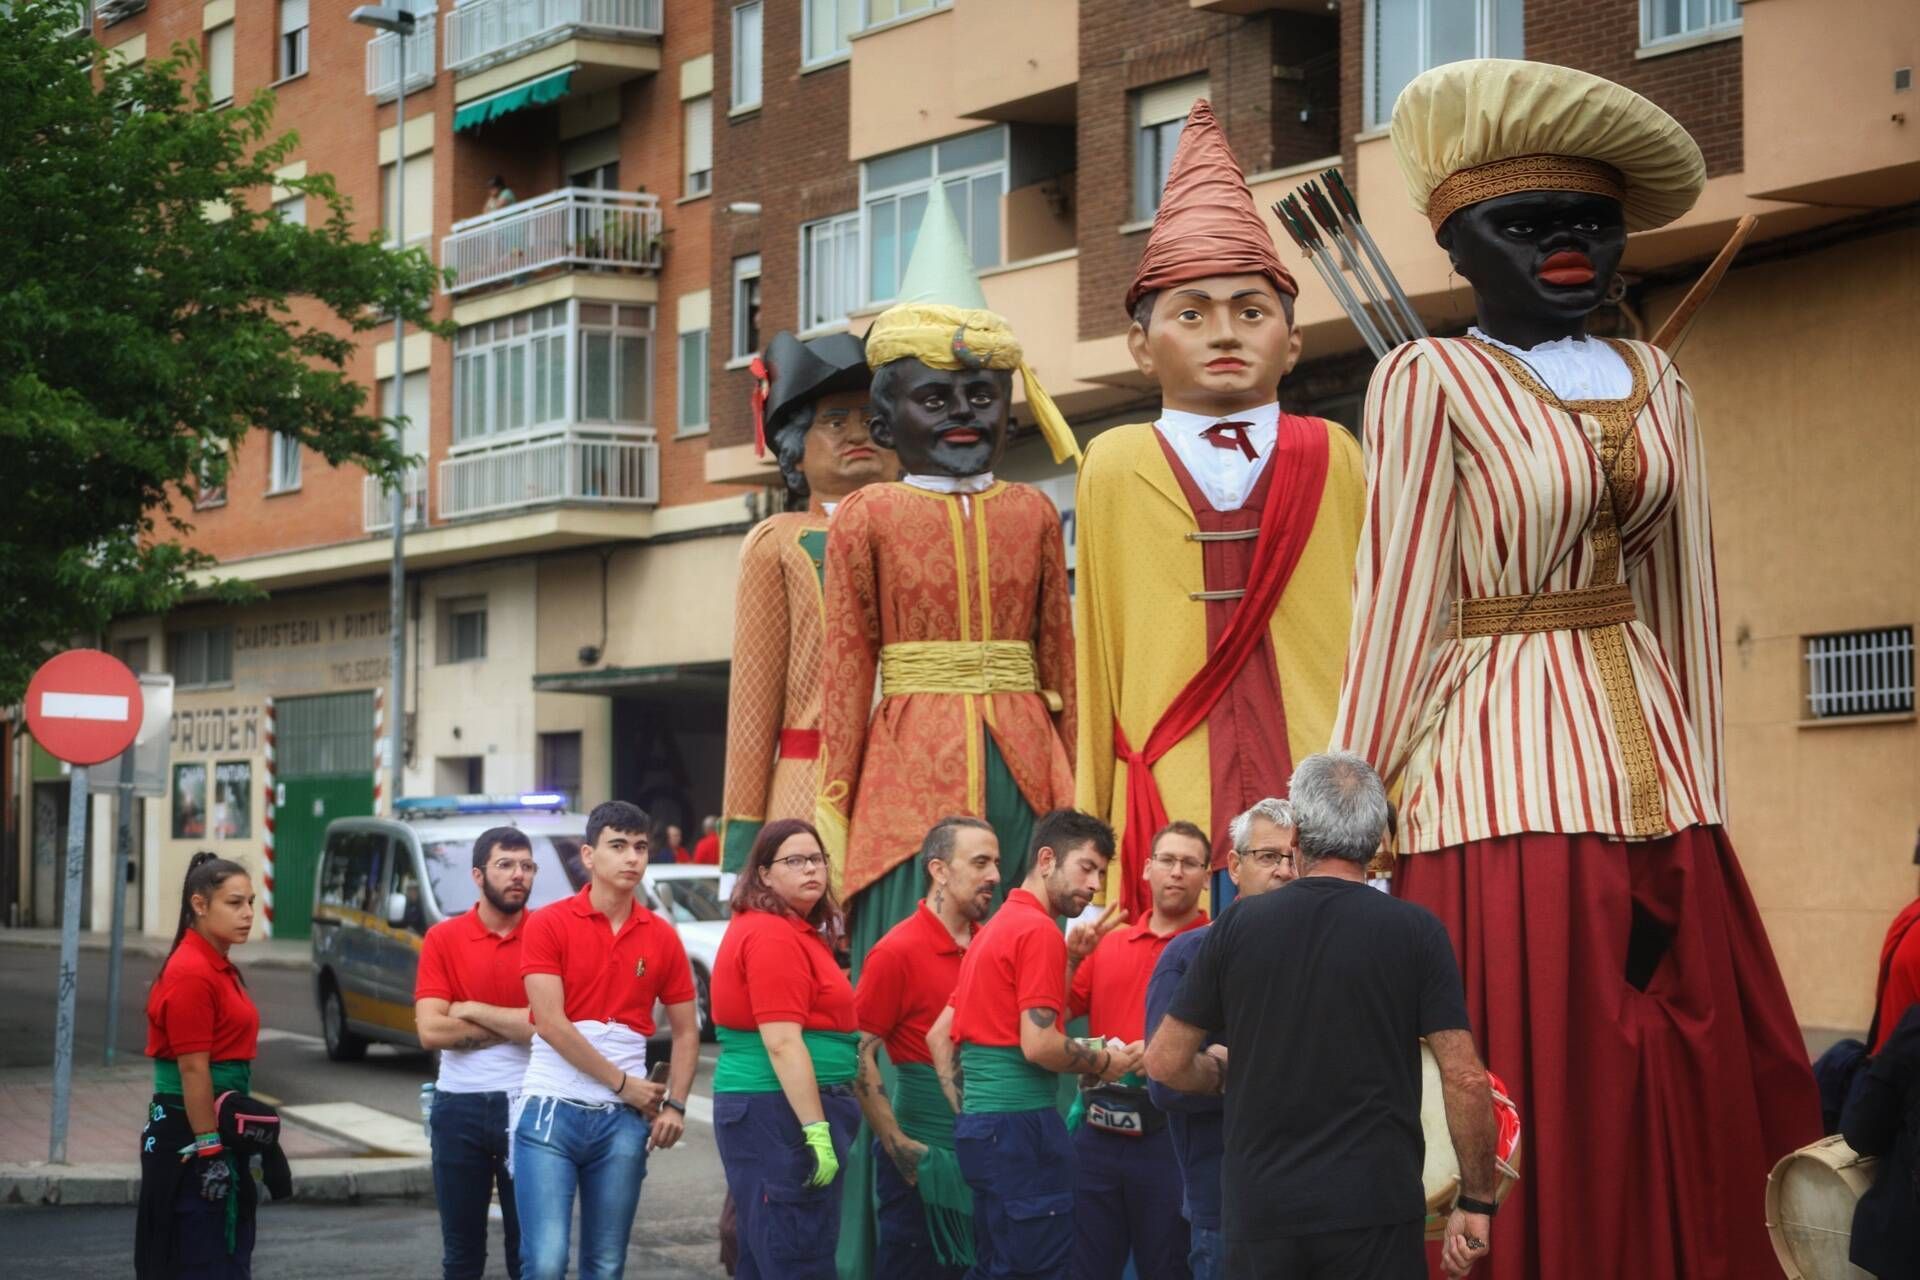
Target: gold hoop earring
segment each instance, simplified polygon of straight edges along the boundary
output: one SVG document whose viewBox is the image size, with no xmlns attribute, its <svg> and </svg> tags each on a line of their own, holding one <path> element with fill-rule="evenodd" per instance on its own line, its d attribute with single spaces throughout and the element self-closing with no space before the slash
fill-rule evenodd
<svg viewBox="0 0 1920 1280">
<path fill-rule="evenodd" d="M 1617 306 L 1624 301 L 1627 295 L 1629 286 L 1623 275 L 1615 273 L 1603 298 L 1605 305 Z"/>
</svg>

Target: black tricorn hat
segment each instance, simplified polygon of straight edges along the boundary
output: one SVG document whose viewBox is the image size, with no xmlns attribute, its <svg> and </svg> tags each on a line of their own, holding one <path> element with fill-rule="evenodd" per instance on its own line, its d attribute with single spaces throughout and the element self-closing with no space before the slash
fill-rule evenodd
<svg viewBox="0 0 1920 1280">
<path fill-rule="evenodd" d="M 848 333 L 833 333 L 803 342 L 784 329 L 771 338 L 761 359 L 768 385 L 762 421 L 755 424 L 761 431 L 761 442 L 777 431 L 786 415 L 792 410 L 832 392 L 865 389 L 872 380 L 861 341 Z"/>
</svg>

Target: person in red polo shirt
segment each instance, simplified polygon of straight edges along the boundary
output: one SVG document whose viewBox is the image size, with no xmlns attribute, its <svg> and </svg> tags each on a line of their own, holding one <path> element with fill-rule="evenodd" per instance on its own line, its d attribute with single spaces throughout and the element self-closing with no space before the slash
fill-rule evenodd
<svg viewBox="0 0 1920 1280">
<path fill-rule="evenodd" d="M 927 1031 L 946 1007 L 956 985 L 965 949 L 990 912 L 1000 876 L 998 840 L 989 822 L 973 817 L 948 817 L 931 828 L 919 853 L 930 888 L 914 913 L 883 936 L 865 957 L 854 999 L 860 1031 L 860 1073 L 854 1088 L 874 1140 L 876 1226 L 873 1272 L 889 1280 L 958 1280 L 974 1261 L 972 1199 L 954 1155 L 954 1114 L 942 1095 L 927 1044 Z M 892 1100 L 883 1087 L 878 1054 L 883 1044 L 897 1077 Z"/>
<path fill-rule="evenodd" d="M 1119 1280 L 1131 1253 L 1142 1276 L 1182 1280 L 1189 1275 L 1187 1224 L 1181 1212 L 1182 1185 L 1168 1173 L 1178 1167 L 1164 1115 L 1148 1098 L 1145 1077 L 1133 1075 L 1082 1090 L 1082 1119 L 1075 1132 L 1075 1280 Z M 1210 863 L 1210 841 L 1192 822 L 1175 821 L 1154 835 L 1143 877 L 1150 891 L 1151 910 L 1143 921 L 1099 933 L 1083 926 L 1068 937 L 1071 982 L 1068 1017 L 1086 1016 L 1091 1035 L 1132 1043 L 1144 1040 L 1147 990 L 1156 962 L 1174 936 L 1204 926 L 1209 918 L 1198 906 Z"/>
<path fill-rule="evenodd" d="M 439 923 L 426 933 L 418 961 L 415 991 L 416 1029 L 422 1048 L 441 1051 L 429 1125 L 435 1193 L 441 1223 L 444 1280 L 476 1280 L 485 1273 L 488 1209 L 497 1183 L 508 1276 L 520 1277 L 519 1222 L 507 1160 L 509 1109 L 521 1090 L 533 1034 L 522 977 L 522 929 L 536 868 L 529 837 L 514 827 L 495 827 L 483 832 L 473 846 L 471 874 L 479 896 L 472 909 Z"/>
<path fill-rule="evenodd" d="M 817 831 L 801 819 L 782 819 L 760 828 L 731 898 L 732 915 L 711 977 L 712 1009 L 721 1051 L 713 1074 L 715 1136 L 736 1210 L 740 1250 L 736 1280 L 834 1280 L 843 1179 L 837 1176 L 857 1133 L 860 1112 L 850 1086 L 858 1068 L 853 991 L 835 956 L 845 937 L 844 919 L 828 887 L 827 861 Z"/>
<path fill-rule="evenodd" d="M 649 817 L 635 805 L 610 800 L 590 812 L 582 858 L 591 880 L 577 895 L 534 912 L 523 929 L 522 970 L 534 1029 L 522 1095 L 513 1108 L 512 1168 L 521 1227 L 522 1274 L 530 1280 L 563 1280 L 575 1194 L 580 1198 L 579 1280 L 619 1280 L 650 1150 L 671 1147 L 683 1133 L 685 1109 L 697 1062 L 699 1040 L 693 978 L 681 941 L 671 923 L 652 914 L 635 896 L 649 858 Z M 673 1038 L 668 1080 L 663 1086 L 647 1079 L 646 1042 L 656 1029 L 651 1010 L 657 998 L 665 1006 Z"/>
<path fill-rule="evenodd" d="M 148 996 L 146 1054 L 154 1061 L 154 1092 L 141 1142 L 141 1187 L 136 1228 L 136 1274 L 143 1280 L 243 1280 L 251 1274 L 257 1195 L 252 1177 L 240 1177 L 236 1160 L 224 1150 L 215 1107 L 218 1094 L 248 1092 L 261 1019 L 229 957 L 230 947 L 247 941 L 253 920 L 254 896 L 250 877 L 242 866 L 203 850 L 192 856 L 183 884 L 175 942 Z"/>
<path fill-rule="evenodd" d="M 955 1141 L 958 1162 L 974 1197 L 977 1229 L 975 1277 L 985 1280 L 1016 1276 L 1064 1279 L 1073 1245 L 1075 1158 L 1066 1127 L 1055 1106 L 1058 1074 L 1094 1075 L 1111 1082 L 1139 1067 L 1141 1044 L 1094 1048 L 1066 1035 L 1067 951 L 1058 917 L 1078 917 L 1098 890 L 1114 851 L 1114 835 L 1104 821 L 1064 808 L 1044 814 L 1035 825 L 1026 879 L 976 937 L 965 955 L 950 1006 L 929 1033 L 929 1047 L 950 1099 L 957 1102 Z M 959 1074 L 954 1071 L 953 1045 L 957 1045 Z"/>
<path fill-rule="evenodd" d="M 703 834 L 694 847 L 692 857 L 693 863 L 703 865 L 718 865 L 720 858 L 720 838 L 718 833 L 719 819 L 713 816 L 708 816 L 703 819 Z"/>
</svg>

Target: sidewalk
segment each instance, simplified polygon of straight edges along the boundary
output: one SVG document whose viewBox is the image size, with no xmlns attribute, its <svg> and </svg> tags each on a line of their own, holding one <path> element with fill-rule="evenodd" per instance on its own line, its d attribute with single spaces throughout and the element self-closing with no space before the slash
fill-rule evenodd
<svg viewBox="0 0 1920 1280">
<path fill-rule="evenodd" d="M 311 963 L 310 941 L 300 939 L 263 939 L 255 938 L 237 948 L 231 957 L 243 966 L 300 969 L 306 969 Z M 58 949 L 61 941 L 60 930 L 41 928 L 0 928 L 0 945 Z M 129 933 L 123 941 L 126 954 L 159 958 L 167 955 L 171 939 Z M 107 952 L 110 948 L 110 938 L 106 932 L 82 932 L 79 945 L 83 951 Z"/>
<path fill-rule="evenodd" d="M 152 1091 L 152 1065 L 144 1062 L 111 1068 L 83 1068 L 75 1072 L 69 1118 L 66 1165 L 46 1164 L 52 1112 L 51 1072 L 37 1067 L 0 1070 L 0 1204 L 136 1204 L 139 1191 L 138 1138 Z M 282 1144 L 291 1164 L 295 1198 L 313 1203 L 430 1196 L 432 1187 L 430 1162 L 420 1154 L 398 1157 L 373 1154 L 339 1130 L 309 1128 L 289 1116 L 283 1122 Z"/>
</svg>

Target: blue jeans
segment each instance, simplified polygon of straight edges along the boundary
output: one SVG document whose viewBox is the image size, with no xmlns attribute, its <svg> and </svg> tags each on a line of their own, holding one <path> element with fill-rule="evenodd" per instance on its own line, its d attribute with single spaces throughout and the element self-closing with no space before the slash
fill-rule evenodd
<svg viewBox="0 0 1920 1280">
<path fill-rule="evenodd" d="M 824 1188 L 806 1186 L 816 1163 L 795 1115 L 782 1092 L 720 1092 L 714 1096 L 715 1137 L 735 1206 L 739 1249 L 736 1280 L 834 1280 L 845 1167 L 860 1123 L 860 1110 L 846 1085 L 821 1087 L 821 1102 L 843 1172 Z"/>
<path fill-rule="evenodd" d="M 1022 1112 L 960 1114 L 955 1124 L 956 1154 L 962 1172 L 974 1196 L 977 1223 L 984 1228 L 976 1238 L 976 1276 L 983 1280 L 1029 1277 L 1039 1280 L 1066 1280 L 1074 1245 L 1075 1153 L 1061 1116 L 1052 1107 Z"/>
<path fill-rule="evenodd" d="M 623 1274 L 629 1238 L 646 1169 L 650 1123 L 638 1112 L 622 1104 L 599 1106 L 537 1096 L 528 1098 L 514 1135 L 515 1194 L 521 1226 L 521 1268 L 525 1280 L 563 1280 L 567 1269 L 569 1237 L 576 1191 L 579 1195 L 581 1224 L 577 1266 L 578 1280 L 618 1280 Z"/>
<path fill-rule="evenodd" d="M 507 1274 L 513 1280 L 520 1276 L 520 1233 L 512 1180 L 507 1172 L 508 1096 L 505 1092 L 440 1092 L 435 1093 L 430 1118 L 434 1186 L 442 1233 L 444 1280 L 480 1280 L 486 1269 L 488 1209 L 496 1184 L 503 1217 Z"/>
<path fill-rule="evenodd" d="M 1225 1257 L 1224 1238 L 1219 1230 L 1190 1225 L 1189 1266 L 1193 1280 L 1221 1280 L 1224 1275 Z"/>
</svg>

